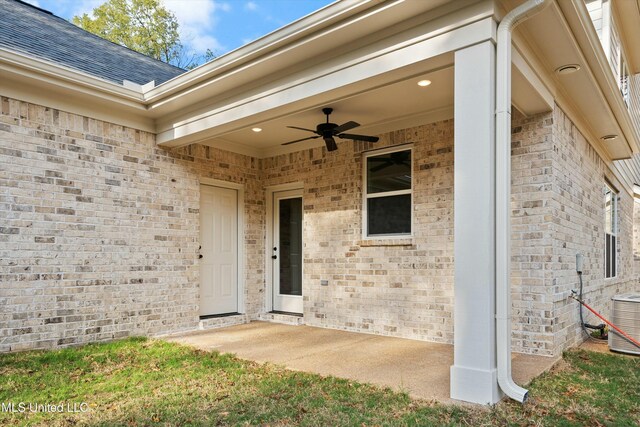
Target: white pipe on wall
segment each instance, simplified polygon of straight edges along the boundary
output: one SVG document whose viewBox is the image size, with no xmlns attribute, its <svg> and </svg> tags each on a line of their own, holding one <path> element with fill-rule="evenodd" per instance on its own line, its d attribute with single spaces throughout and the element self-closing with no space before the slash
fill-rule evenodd
<svg viewBox="0 0 640 427">
<path fill-rule="evenodd" d="M 510 255 L 511 224 L 510 220 L 511 178 L 511 34 L 514 27 L 545 7 L 551 0 L 529 0 L 510 11 L 499 24 L 497 32 L 496 69 L 496 225 L 496 327 L 498 383 L 504 394 L 522 403 L 526 400 L 528 391 L 514 383 L 512 378 L 511 367 L 511 282 Z"/>
</svg>

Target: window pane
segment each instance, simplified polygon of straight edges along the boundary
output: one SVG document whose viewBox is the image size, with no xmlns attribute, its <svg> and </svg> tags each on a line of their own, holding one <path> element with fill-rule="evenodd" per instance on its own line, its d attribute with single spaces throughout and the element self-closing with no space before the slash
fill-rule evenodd
<svg viewBox="0 0 640 427">
<path fill-rule="evenodd" d="M 302 295 L 302 198 L 292 198 L 279 200 L 279 228 L 280 276 L 279 293 L 285 295 Z"/>
<path fill-rule="evenodd" d="M 617 267 L 616 263 L 617 257 L 617 253 L 616 248 L 617 244 L 616 239 L 617 241 L 616 236 L 611 236 L 611 249 L 610 253 L 611 265 L 611 276 L 609 277 L 615 277 L 616 275 L 616 271 Z"/>
<path fill-rule="evenodd" d="M 605 220 L 604 229 L 605 233 L 612 233 L 613 227 L 612 228 L 613 222 L 613 200 L 612 195 L 613 197 L 612 191 L 607 187 L 605 187 Z"/>
<path fill-rule="evenodd" d="M 402 151 L 367 157 L 367 193 L 370 194 L 382 192 L 411 189 L 411 150 Z"/>
<path fill-rule="evenodd" d="M 411 234 L 411 195 L 400 195 L 395 196 L 371 198 L 367 200 L 368 232 L 369 235 L 401 234 Z"/>
<path fill-rule="evenodd" d="M 604 277 L 607 278 L 611 277 L 611 234 L 605 233 L 604 238 Z"/>
<path fill-rule="evenodd" d="M 617 203 L 618 199 L 616 193 L 612 192 L 611 213 L 611 232 L 613 235 L 617 235 Z"/>
</svg>

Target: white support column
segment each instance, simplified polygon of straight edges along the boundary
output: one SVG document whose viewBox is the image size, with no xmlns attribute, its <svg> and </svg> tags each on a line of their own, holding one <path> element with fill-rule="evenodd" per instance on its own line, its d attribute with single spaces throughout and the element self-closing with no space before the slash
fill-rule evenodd
<svg viewBox="0 0 640 427">
<path fill-rule="evenodd" d="M 457 51 L 455 55 L 454 134 L 454 233 L 455 274 L 454 337 L 454 364 L 451 368 L 451 398 L 477 403 L 489 404 L 497 402 L 501 397 L 497 382 L 495 316 L 495 81 L 495 45 L 488 41 Z"/>
</svg>

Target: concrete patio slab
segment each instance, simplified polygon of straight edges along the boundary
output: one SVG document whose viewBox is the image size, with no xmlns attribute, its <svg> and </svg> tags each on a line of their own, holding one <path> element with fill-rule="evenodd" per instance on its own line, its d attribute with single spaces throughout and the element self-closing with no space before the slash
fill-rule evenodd
<svg viewBox="0 0 640 427">
<path fill-rule="evenodd" d="M 414 398 L 453 402 L 449 397 L 449 370 L 453 362 L 453 345 L 442 344 L 305 326 L 296 326 L 263 322 L 252 323 L 206 331 L 201 331 L 164 338 L 168 341 L 189 345 L 205 350 L 236 354 L 240 358 L 263 363 L 268 362 L 285 366 L 290 369 L 334 376 L 387 387 L 406 392 Z M 519 384 L 525 384 L 552 366 L 556 360 L 548 357 L 515 354 L 512 360 L 514 380 Z"/>
</svg>

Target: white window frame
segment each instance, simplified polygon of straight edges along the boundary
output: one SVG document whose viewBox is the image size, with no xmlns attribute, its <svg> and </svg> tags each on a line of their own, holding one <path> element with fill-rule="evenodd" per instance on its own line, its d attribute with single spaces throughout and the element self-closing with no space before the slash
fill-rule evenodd
<svg viewBox="0 0 640 427">
<path fill-rule="evenodd" d="M 628 109 L 630 101 L 629 78 L 629 73 L 627 64 L 624 55 L 620 54 L 620 66 L 619 85 L 622 97 Z"/>
<path fill-rule="evenodd" d="M 605 196 L 604 207 L 606 213 L 606 194 L 608 190 L 611 194 L 611 233 L 607 232 L 606 227 L 606 215 L 603 229 L 605 238 L 604 245 L 604 275 L 605 279 L 615 279 L 619 273 L 619 266 L 617 260 L 618 234 L 618 191 L 611 185 L 605 182 L 604 193 Z M 609 252 L 607 249 L 607 241 L 610 237 L 611 235 L 615 240 L 615 245 L 610 245 Z M 607 276 L 607 266 L 609 266 L 609 272 L 612 266 L 615 274 Z"/>
<path fill-rule="evenodd" d="M 376 240 L 410 238 L 414 237 L 414 198 L 413 194 L 415 174 L 414 167 L 414 149 L 413 144 L 403 144 L 387 148 L 369 151 L 364 153 L 363 158 L 363 184 L 362 209 L 363 215 L 362 232 L 364 240 Z M 402 151 L 410 151 L 411 161 L 411 189 L 368 194 L 367 158 Z M 369 235 L 368 226 L 368 199 L 374 198 L 394 196 L 407 194 L 411 195 L 410 208 L 410 233 L 384 234 Z"/>
<path fill-rule="evenodd" d="M 628 109 L 630 100 L 629 85 L 629 73 L 625 51 L 617 26 L 617 20 L 611 8 L 611 2 L 608 0 L 606 7 L 608 7 L 608 11 L 609 43 L 607 55 L 614 75 L 617 79 L 617 83 L 624 101 Z M 605 5 L 603 2 L 603 20 L 604 18 L 604 9 Z"/>
</svg>

